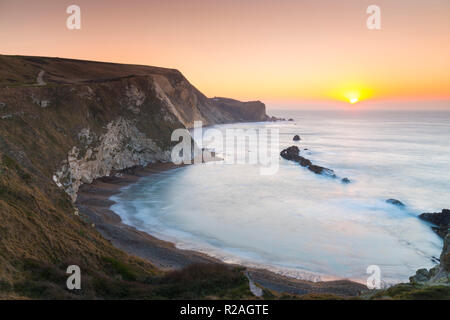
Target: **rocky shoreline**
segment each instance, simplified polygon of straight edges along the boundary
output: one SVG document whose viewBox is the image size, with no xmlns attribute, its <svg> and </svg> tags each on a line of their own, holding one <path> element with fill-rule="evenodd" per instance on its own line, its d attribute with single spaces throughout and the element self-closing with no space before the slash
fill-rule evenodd
<svg viewBox="0 0 450 320">
<path fill-rule="evenodd" d="M 448 231 L 450 227 L 450 210 L 448 209 L 442 209 L 442 211 L 441 212 L 433 213 L 423 213 L 418 217 L 424 220 L 436 225 L 431 228 L 442 238 L 445 238 L 448 233 Z"/>
<path fill-rule="evenodd" d="M 450 210 L 444 208 L 441 212 L 431 213 L 422 213 L 419 218 L 432 224 L 433 224 L 432 229 L 434 231 L 444 240 L 443 249 L 439 259 L 435 259 L 440 263 L 429 270 L 424 268 L 417 270 L 415 275 L 410 277 L 410 283 L 413 285 L 420 285 L 424 286 L 431 285 L 450 285 L 450 235 L 448 231 L 450 228 Z M 331 169 L 315 165 L 308 159 L 300 155 L 300 149 L 296 146 L 291 146 L 281 151 L 280 156 L 284 159 L 295 162 L 316 174 L 323 175 L 334 179 L 337 177 L 333 170 Z M 401 208 L 405 208 L 405 204 L 397 199 L 387 199 L 385 202 Z M 352 182 L 347 178 L 342 178 L 341 182 L 345 184 Z M 300 141 L 300 136 L 294 136 L 294 141 Z"/>
<path fill-rule="evenodd" d="M 419 218 L 435 225 L 431 227 L 444 241 L 442 252 L 439 259 L 439 264 L 429 270 L 425 269 L 425 268 L 417 270 L 416 275 L 410 277 L 410 283 L 427 284 L 450 284 L 450 234 L 448 231 L 450 228 L 450 209 L 444 209 L 440 212 L 432 213 L 422 213 Z"/>
<path fill-rule="evenodd" d="M 117 214 L 109 209 L 115 203 L 109 198 L 120 192 L 121 188 L 136 182 L 143 177 L 180 167 L 170 163 L 156 163 L 144 167 L 140 166 L 112 173 L 110 177 L 98 178 L 91 183 L 82 185 L 79 190 L 76 205 L 82 217 L 88 219 L 102 235 L 116 247 L 132 255 L 146 259 L 158 268 L 165 271 L 178 270 L 197 263 L 210 263 L 225 264 L 223 262 L 198 252 L 176 248 L 174 244 L 156 238 L 131 226 L 125 225 Z M 312 294 L 331 294 L 346 297 L 353 297 L 367 291 L 367 287 L 362 284 L 347 280 L 315 282 L 287 277 L 262 269 L 247 268 L 246 272 L 253 282 L 262 287 L 279 293 L 299 295 Z"/>
</svg>

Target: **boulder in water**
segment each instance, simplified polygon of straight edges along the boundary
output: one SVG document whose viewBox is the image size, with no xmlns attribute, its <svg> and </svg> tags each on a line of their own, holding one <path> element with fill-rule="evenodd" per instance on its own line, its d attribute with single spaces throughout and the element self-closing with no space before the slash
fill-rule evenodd
<svg viewBox="0 0 450 320">
<path fill-rule="evenodd" d="M 400 201 L 396 199 L 389 199 L 385 201 L 388 203 L 399 207 L 403 207 L 401 208 L 405 207 L 405 204 Z"/>
<path fill-rule="evenodd" d="M 312 164 L 308 166 L 308 168 L 309 170 L 317 174 L 325 175 L 331 177 L 335 178 L 336 176 L 333 171 L 334 170 Z"/>
<path fill-rule="evenodd" d="M 280 156 L 285 159 L 299 163 L 301 166 L 306 167 L 311 171 L 317 174 L 325 175 L 333 178 L 337 178 L 333 170 L 323 167 L 312 164 L 312 162 L 308 159 L 301 156 L 299 155 L 300 151 L 298 147 L 296 146 L 292 146 L 288 148 L 281 151 Z"/>
<path fill-rule="evenodd" d="M 294 161 L 299 161 L 297 160 L 301 157 L 299 155 L 300 151 L 298 147 L 296 146 L 291 146 L 286 149 L 282 150 L 280 154 L 284 159 Z"/>
<path fill-rule="evenodd" d="M 301 139 L 299 135 L 295 135 L 293 138 L 293 141 L 300 141 Z"/>
</svg>

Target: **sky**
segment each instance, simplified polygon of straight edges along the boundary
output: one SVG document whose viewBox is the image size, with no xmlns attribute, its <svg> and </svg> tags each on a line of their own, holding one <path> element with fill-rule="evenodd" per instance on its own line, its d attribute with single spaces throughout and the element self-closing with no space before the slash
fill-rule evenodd
<svg viewBox="0 0 450 320">
<path fill-rule="evenodd" d="M 390 101 L 438 101 L 439 108 L 450 108 L 450 0 L 203 0 L 107 0 L 62 0 L 48 1 L 0 0 L 0 54 L 12 54 L 62 57 L 159 66 L 179 69 L 196 87 L 208 96 L 222 96 L 245 100 L 261 100 L 272 105 L 291 107 L 303 104 L 322 106 L 335 101 L 348 101 L 355 98 L 361 102 Z M 81 30 L 68 30 L 66 8 L 74 3 L 81 8 Z M 366 23 L 368 6 L 376 4 L 381 10 L 381 30 L 368 30 Z"/>
</svg>

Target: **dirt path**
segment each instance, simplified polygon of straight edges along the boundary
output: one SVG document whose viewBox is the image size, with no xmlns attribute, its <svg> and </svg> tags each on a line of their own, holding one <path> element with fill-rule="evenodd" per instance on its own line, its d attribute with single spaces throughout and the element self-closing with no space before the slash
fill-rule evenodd
<svg viewBox="0 0 450 320">
<path fill-rule="evenodd" d="M 45 73 L 45 71 L 41 70 L 38 75 L 37 78 L 37 85 L 41 86 L 45 86 L 46 84 L 46 83 L 43 79 L 43 77 Z"/>
</svg>

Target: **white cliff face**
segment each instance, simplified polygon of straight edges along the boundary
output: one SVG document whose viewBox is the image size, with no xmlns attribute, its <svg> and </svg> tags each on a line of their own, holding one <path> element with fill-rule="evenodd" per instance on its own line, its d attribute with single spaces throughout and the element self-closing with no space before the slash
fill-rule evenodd
<svg viewBox="0 0 450 320">
<path fill-rule="evenodd" d="M 139 114 L 140 112 L 140 106 L 145 102 L 146 96 L 144 92 L 140 90 L 136 87 L 136 86 L 132 85 L 128 87 L 127 87 L 126 91 L 127 105 L 128 109 L 134 113 L 135 114 Z"/>
<path fill-rule="evenodd" d="M 63 161 L 61 169 L 55 173 L 53 179 L 58 186 L 63 188 L 71 197 L 73 202 L 76 200 L 78 188 L 84 183 L 91 183 L 94 179 L 105 176 L 109 176 L 113 170 L 121 170 L 138 165 L 143 166 L 156 161 L 168 161 L 170 158 L 170 151 L 163 151 L 150 139 L 137 129 L 132 120 L 119 119 L 108 124 L 106 133 L 99 137 L 88 128 L 83 129 L 79 134 L 80 146 L 74 146 L 68 154 L 67 159 Z"/>
<path fill-rule="evenodd" d="M 153 84 L 156 94 L 158 98 L 165 106 L 167 110 L 171 113 L 186 127 L 187 125 L 183 118 L 179 113 L 176 108 L 168 97 L 165 92 L 156 81 Z M 167 116 L 165 118 L 166 121 L 173 121 L 171 117 Z M 171 88 L 170 92 L 172 92 L 174 88 L 170 87 Z M 167 85 L 170 86 L 170 84 Z"/>
<path fill-rule="evenodd" d="M 163 150 L 154 142 L 170 145 L 170 131 L 179 128 L 192 128 L 195 121 L 202 120 L 204 125 L 230 122 L 235 120 L 242 121 L 241 112 L 233 112 L 234 108 L 240 110 L 247 106 L 237 101 L 229 102 L 233 108 L 224 108 L 205 96 L 188 82 L 177 70 L 132 66 L 121 71 L 122 66 L 103 65 L 85 77 L 96 81 L 79 83 L 78 75 L 70 81 L 73 85 L 60 88 L 56 91 L 56 86 L 44 86 L 38 90 L 34 87 L 30 94 L 31 98 L 27 102 L 31 108 L 41 107 L 64 126 L 64 120 L 56 111 L 65 108 L 74 112 L 74 121 L 67 132 L 63 130 L 55 133 L 61 140 L 74 134 L 73 130 L 78 130 L 89 123 L 94 123 L 105 128 L 99 133 L 98 126 L 84 129 L 77 133 L 79 141 L 69 145 L 65 144 L 65 148 L 71 148 L 52 179 L 71 196 L 72 200 L 76 200 L 78 189 L 84 183 L 90 183 L 97 178 L 110 175 L 114 170 L 121 170 L 138 165 L 146 165 L 152 161 L 170 161 L 170 150 Z M 46 82 L 56 81 L 58 84 L 62 79 L 53 79 L 54 73 L 46 72 Z M 63 61 L 61 74 L 66 74 L 72 67 L 66 68 Z M 146 126 L 145 133 L 140 131 L 137 126 Z M 67 99 L 67 106 L 60 105 L 63 99 Z M 116 77 L 105 82 L 98 79 Z M 125 118 L 116 118 L 125 114 Z M 54 131 L 54 127 L 50 126 L 50 131 Z M 83 125 L 76 122 L 82 120 Z M 67 76 L 64 81 L 69 81 Z"/>
</svg>

